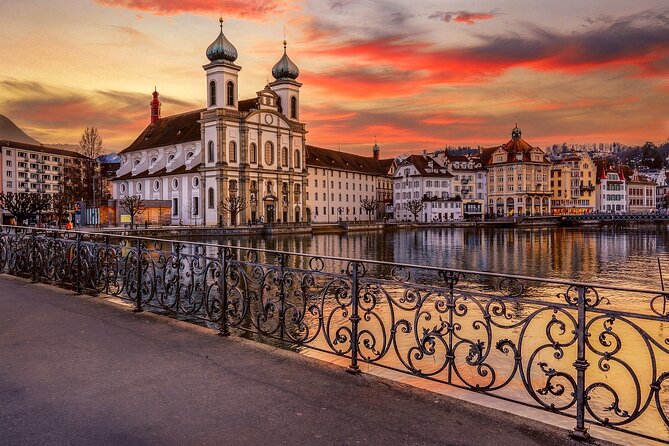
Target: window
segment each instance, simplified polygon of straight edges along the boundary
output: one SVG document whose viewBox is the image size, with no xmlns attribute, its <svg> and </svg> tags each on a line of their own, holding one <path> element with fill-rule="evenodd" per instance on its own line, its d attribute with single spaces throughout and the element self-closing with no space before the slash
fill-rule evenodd
<svg viewBox="0 0 669 446">
<path fill-rule="evenodd" d="M 142 184 L 141 182 L 137 182 L 136 187 L 137 191 L 140 192 L 142 191 Z"/>
<path fill-rule="evenodd" d="M 170 155 L 168 158 L 168 163 L 174 162 L 172 161 L 176 158 L 175 157 L 174 155 Z"/>
<path fill-rule="evenodd" d="M 281 154 L 282 152 L 282 166 L 287 167 L 289 163 L 288 162 L 288 148 L 284 146 L 282 149 Z"/>
<path fill-rule="evenodd" d="M 179 214 L 179 203 L 178 198 L 173 198 L 172 203 L 172 215 L 174 216 L 178 216 Z"/>
<path fill-rule="evenodd" d="M 193 177 L 192 182 L 193 188 L 197 189 L 199 186 L 199 177 Z"/>
<path fill-rule="evenodd" d="M 179 186 L 179 182 L 177 178 L 174 178 L 172 181 L 172 185 L 173 189 L 177 190 Z"/>
<path fill-rule="evenodd" d="M 12 161 L 11 160 L 7 160 L 6 162 L 6 166 L 9 167 L 13 166 L 12 165 Z"/>
<path fill-rule="evenodd" d="M 294 167 L 298 169 L 301 168 L 301 154 L 300 150 L 295 150 L 294 153 Z"/>
<path fill-rule="evenodd" d="M 208 144 L 208 162 L 214 162 L 215 155 L 214 154 L 214 143 L 213 141 L 209 141 Z"/>
<path fill-rule="evenodd" d="M 234 84 L 232 81 L 228 81 L 227 86 L 227 105 L 229 106 L 233 106 L 235 105 L 234 96 Z"/>
<path fill-rule="evenodd" d="M 198 216 L 199 214 L 199 197 L 193 197 L 193 199 L 192 203 L 193 207 L 192 212 L 193 210 L 193 216 Z"/>
<path fill-rule="evenodd" d="M 274 161 L 274 150 L 272 142 L 268 141 L 265 144 L 265 164 L 269 166 L 273 165 Z"/>
<path fill-rule="evenodd" d="M 160 188 L 160 180 L 155 180 L 154 183 L 154 191 L 158 191 Z"/>
<path fill-rule="evenodd" d="M 208 205 L 209 209 L 214 209 L 215 205 L 214 204 L 214 190 L 213 188 L 209 188 L 208 191 Z"/>
<path fill-rule="evenodd" d="M 293 95 L 290 100 L 290 115 L 291 119 L 297 119 L 297 98 Z"/>
<path fill-rule="evenodd" d="M 126 185 L 121 183 L 120 188 L 121 193 L 125 193 L 126 191 Z"/>
<path fill-rule="evenodd" d="M 215 81 L 212 80 L 209 85 L 209 102 L 210 106 L 215 106 L 216 104 L 216 85 Z"/>
<path fill-rule="evenodd" d="M 151 166 L 155 165 L 156 161 L 157 163 L 157 158 L 155 157 L 151 159 Z"/>
<path fill-rule="evenodd" d="M 251 142 L 249 152 L 250 150 L 250 163 L 257 163 L 257 147 L 255 143 L 252 143 Z"/>
<path fill-rule="evenodd" d="M 236 144 L 234 141 L 230 141 L 229 146 L 229 162 L 237 162 L 237 155 Z"/>
</svg>

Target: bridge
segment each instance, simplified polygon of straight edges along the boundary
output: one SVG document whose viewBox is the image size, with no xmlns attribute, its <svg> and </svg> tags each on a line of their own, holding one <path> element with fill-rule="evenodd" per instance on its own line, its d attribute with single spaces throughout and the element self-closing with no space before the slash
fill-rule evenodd
<svg viewBox="0 0 669 446">
<path fill-rule="evenodd" d="M 442 444 L 445 438 L 461 444 L 570 444 L 568 433 L 543 425 L 528 431 L 529 422 L 448 399 L 444 404 L 432 394 L 381 384 L 366 373 L 410 378 L 412 383 L 461 393 L 463 398 L 510 410 L 571 426 L 571 437 L 608 436 L 621 432 L 638 437 L 624 443 L 652 440 L 669 443 L 669 344 L 665 327 L 669 319 L 669 292 L 388 262 L 181 241 L 27 228 L 0 227 L 0 421 L 8 420 L 15 443 L 49 443 L 71 431 L 92 443 L 143 443 L 166 444 L 206 442 L 240 443 L 315 444 Z M 348 374 L 292 354 L 242 340 L 234 335 L 243 335 L 270 344 L 320 355 L 346 367 Z M 193 324 L 193 330 L 148 314 L 148 309 Z M 114 299 L 136 312 L 120 311 L 104 302 Z"/>
<path fill-rule="evenodd" d="M 566 215 L 561 217 L 562 222 L 567 223 L 575 222 L 573 223 L 594 222 L 600 223 L 615 222 L 657 222 L 655 223 L 669 222 L 669 213 L 661 212 L 656 212 L 654 213 L 591 213 L 579 215 Z"/>
</svg>

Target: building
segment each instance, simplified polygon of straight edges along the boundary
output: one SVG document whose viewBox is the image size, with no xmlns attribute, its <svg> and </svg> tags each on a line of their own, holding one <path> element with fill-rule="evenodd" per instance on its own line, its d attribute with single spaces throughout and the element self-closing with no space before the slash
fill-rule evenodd
<svg viewBox="0 0 669 446">
<path fill-rule="evenodd" d="M 205 66 L 207 107 L 176 115 L 161 118 L 159 96 L 155 90 L 150 104 L 151 122 L 132 144 L 120 153 L 122 161 L 112 188 L 119 213 L 123 212 L 118 202 L 125 196 L 138 195 L 161 206 L 168 205 L 171 224 L 228 225 L 262 222 L 305 222 L 306 199 L 304 192 L 307 175 L 305 160 L 305 124 L 300 121 L 300 96 L 299 69 L 288 57 L 284 40 L 283 55 L 271 70 L 274 80 L 256 93 L 256 97 L 242 100 L 238 99 L 240 65 L 236 65 L 237 50 L 224 34 L 221 20 L 220 34 L 205 52 L 209 61 Z M 241 209 L 237 212 L 229 211 L 230 202 Z M 115 220 L 122 221 L 121 214 Z"/>
<path fill-rule="evenodd" d="M 646 177 L 641 175 L 637 172 L 634 172 L 627 181 L 627 197 L 628 201 L 627 205 L 628 212 L 633 213 L 650 213 L 655 211 L 657 206 L 656 199 L 656 195 L 657 183 Z"/>
<path fill-rule="evenodd" d="M 551 206 L 553 215 L 580 214 L 594 212 L 596 205 L 595 185 L 596 181 L 596 165 L 590 156 L 584 152 L 566 154 L 552 165 L 550 171 L 550 184 L 552 192 Z"/>
<path fill-rule="evenodd" d="M 436 161 L 425 152 L 423 155 L 411 155 L 399 163 L 395 172 L 393 180 L 395 220 L 402 221 L 439 222 L 462 219 L 462 199 L 460 195 L 454 194 L 454 175 L 449 172 L 447 168 Z M 417 205 L 415 209 L 420 211 L 414 216 L 411 207 Z"/>
<path fill-rule="evenodd" d="M 542 148 L 532 146 L 521 138 L 521 131 L 516 125 L 511 134 L 511 140 L 500 146 L 482 149 L 481 156 L 484 164 L 488 170 L 487 179 L 488 211 L 491 215 L 504 216 L 515 216 L 548 215 L 552 212 L 550 199 L 552 194 L 549 178 L 551 164 Z"/>
<path fill-rule="evenodd" d="M 392 206 L 392 176 L 395 165 L 394 159 L 380 159 L 380 148 L 376 143 L 373 148 L 373 156 L 369 157 L 312 146 L 307 146 L 306 150 L 307 154 L 306 163 L 308 171 L 307 189 L 307 220 L 316 223 L 335 223 L 339 221 L 354 221 L 385 218 L 388 208 Z M 373 211 L 372 202 L 377 205 Z M 369 209 L 365 209 L 366 203 Z"/>
<path fill-rule="evenodd" d="M 433 158 L 447 169 L 447 171 L 453 175 L 452 183 L 453 187 L 452 195 L 459 196 L 462 200 L 462 217 L 466 220 L 482 219 L 486 211 L 487 195 L 487 172 L 480 155 L 455 155 L 449 154 L 447 150 L 435 152 Z"/>
<path fill-rule="evenodd" d="M 607 167 L 605 163 L 598 164 L 598 177 L 596 185 L 596 209 L 598 212 L 613 213 L 623 213 L 627 212 L 627 188 L 624 173 L 622 168 L 612 169 Z"/>
<path fill-rule="evenodd" d="M 54 195 L 60 192 L 68 185 L 83 185 L 86 171 L 94 165 L 95 161 L 79 153 L 45 146 L 1 140 L 0 145 L 0 192 L 11 193 L 32 193 Z M 2 222 L 9 222 L 11 215 L 3 211 Z M 73 200 L 81 200 L 82 196 L 72 196 Z M 85 191 L 80 191 L 83 196 Z M 52 215 L 46 218 L 54 218 Z"/>
</svg>

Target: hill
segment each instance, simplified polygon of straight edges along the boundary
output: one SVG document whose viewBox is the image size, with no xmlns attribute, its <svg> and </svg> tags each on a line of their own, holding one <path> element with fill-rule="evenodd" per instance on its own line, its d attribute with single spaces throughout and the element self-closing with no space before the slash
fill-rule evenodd
<svg viewBox="0 0 669 446">
<path fill-rule="evenodd" d="M 1 114 L 0 115 L 0 140 L 6 140 L 30 144 L 35 144 L 39 145 L 40 142 L 29 136 L 8 118 Z"/>
</svg>

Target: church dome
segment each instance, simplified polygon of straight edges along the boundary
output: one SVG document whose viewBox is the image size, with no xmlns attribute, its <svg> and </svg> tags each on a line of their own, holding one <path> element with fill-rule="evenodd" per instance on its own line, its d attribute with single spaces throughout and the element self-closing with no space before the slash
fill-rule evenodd
<svg viewBox="0 0 669 446">
<path fill-rule="evenodd" d="M 290 79 L 295 80 L 299 75 L 299 70 L 297 66 L 288 56 L 286 52 L 286 42 L 284 39 L 284 53 L 280 60 L 276 63 L 272 69 L 272 74 L 275 79 Z"/>
<path fill-rule="evenodd" d="M 234 62 L 238 56 L 237 50 L 234 46 L 225 36 L 222 29 L 223 23 L 222 17 L 220 20 L 220 33 L 216 40 L 207 48 L 206 55 L 211 62 L 222 61 Z"/>
</svg>

